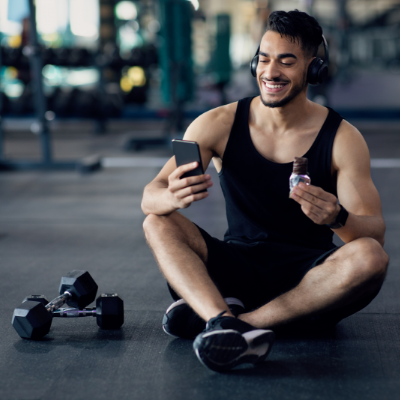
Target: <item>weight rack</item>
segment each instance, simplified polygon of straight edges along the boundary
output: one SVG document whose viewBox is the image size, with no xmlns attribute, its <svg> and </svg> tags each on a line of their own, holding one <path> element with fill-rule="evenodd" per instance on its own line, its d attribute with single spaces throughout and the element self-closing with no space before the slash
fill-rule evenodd
<svg viewBox="0 0 400 400">
<path fill-rule="evenodd" d="M 32 83 L 34 86 L 34 105 L 37 122 L 37 132 L 40 138 L 41 150 L 41 161 L 4 159 L 4 134 L 2 126 L 2 118 L 1 113 L 3 105 L 2 102 L 2 96 L 0 96 L 0 170 L 73 170 L 77 170 L 83 173 L 88 172 L 92 172 L 101 169 L 101 158 L 98 156 L 91 156 L 81 160 L 63 161 L 55 161 L 52 154 L 51 141 L 51 135 L 48 122 L 45 116 L 46 110 L 46 102 L 43 91 L 42 71 L 43 65 L 36 27 L 36 14 L 35 5 L 33 0 L 29 0 L 29 5 L 30 35 L 29 60 L 33 78 Z M 1 52 L 0 52 L 0 69 L 2 65 Z"/>
</svg>

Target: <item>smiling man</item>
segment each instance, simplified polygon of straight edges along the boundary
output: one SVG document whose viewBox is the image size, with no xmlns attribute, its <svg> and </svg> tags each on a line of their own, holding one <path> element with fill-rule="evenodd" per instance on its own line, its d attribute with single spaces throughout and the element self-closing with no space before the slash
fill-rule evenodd
<svg viewBox="0 0 400 400">
<path fill-rule="evenodd" d="M 212 183 L 209 175 L 180 179 L 184 173 L 195 168 L 197 164 L 189 164 L 176 168 L 175 159 L 170 159 L 155 179 L 145 189 L 141 208 L 147 216 L 144 223 L 145 234 L 166 279 L 175 302 L 168 308 L 163 320 L 163 329 L 170 335 L 186 338 L 195 338 L 194 349 L 201 362 L 212 370 L 225 370 L 243 362 L 255 363 L 266 358 L 274 339 L 273 330 L 288 329 L 292 332 L 332 328 L 342 319 L 364 308 L 378 293 L 384 280 L 389 258 L 383 249 L 385 225 L 382 217 L 380 199 L 371 178 L 369 153 L 365 141 L 357 129 L 344 120 L 333 110 L 311 102 L 306 96 L 308 83 L 315 81 L 315 67 L 322 64 L 315 56 L 323 39 L 321 27 L 313 17 L 296 10 L 287 13 L 280 11 L 270 14 L 268 28 L 261 41 L 252 72 L 256 77 L 261 94 L 207 112 L 192 122 L 184 138 L 199 143 L 203 165 L 207 167 L 212 158 L 219 173 L 220 183 L 225 197 L 228 227 L 223 241 L 212 237 L 177 211 L 206 198 Z M 292 171 L 294 157 L 307 157 L 311 185 L 300 184 L 289 194 L 289 178 Z M 337 248 L 332 241 L 334 232 L 346 243 Z"/>
</svg>

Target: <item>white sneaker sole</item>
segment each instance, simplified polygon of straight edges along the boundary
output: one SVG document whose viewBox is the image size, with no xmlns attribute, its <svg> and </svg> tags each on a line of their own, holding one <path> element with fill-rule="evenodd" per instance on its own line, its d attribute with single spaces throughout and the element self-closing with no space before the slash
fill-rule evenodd
<svg viewBox="0 0 400 400">
<path fill-rule="evenodd" d="M 265 360 L 271 350 L 275 335 L 271 330 L 256 329 L 242 334 L 235 330 L 228 329 L 224 330 L 218 330 L 206 333 L 197 337 L 194 343 L 194 349 L 197 356 L 204 366 L 216 371 L 221 371 L 228 370 L 242 363 L 257 363 Z"/>
</svg>

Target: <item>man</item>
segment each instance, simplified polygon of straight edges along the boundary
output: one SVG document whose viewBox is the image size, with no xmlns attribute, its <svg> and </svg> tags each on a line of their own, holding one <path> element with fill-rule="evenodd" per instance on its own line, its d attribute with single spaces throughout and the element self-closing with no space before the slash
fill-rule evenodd
<svg viewBox="0 0 400 400">
<path fill-rule="evenodd" d="M 169 160 L 155 179 L 145 187 L 142 208 L 147 217 L 144 223 L 145 234 L 176 301 L 167 311 L 163 321 L 164 331 L 178 337 L 196 337 L 194 349 L 201 362 L 212 370 L 225 370 L 243 362 L 258 362 L 266 358 L 275 337 L 271 329 L 318 329 L 331 327 L 341 320 L 365 307 L 379 292 L 386 273 L 389 258 L 383 249 L 385 226 L 382 215 L 379 195 L 371 179 L 369 151 L 359 131 L 333 111 L 310 101 L 306 96 L 311 64 L 323 39 L 321 28 L 315 19 L 297 10 L 288 13 L 280 11 L 270 14 L 268 28 L 260 43 L 256 73 L 260 96 L 246 99 L 204 113 L 189 126 L 184 138 L 199 143 L 203 165 L 207 167 L 212 158 L 218 171 L 226 203 L 228 228 L 223 241 L 212 237 L 176 211 L 209 196 L 204 190 L 213 186 L 209 175 L 180 179 L 184 173 L 195 168 L 196 163 L 177 168 L 174 159 Z M 300 184 L 289 194 L 289 177 L 292 171 L 294 157 L 308 157 L 308 171 L 311 178 L 311 185 Z M 331 241 L 334 232 L 346 243 L 338 249 Z"/>
</svg>

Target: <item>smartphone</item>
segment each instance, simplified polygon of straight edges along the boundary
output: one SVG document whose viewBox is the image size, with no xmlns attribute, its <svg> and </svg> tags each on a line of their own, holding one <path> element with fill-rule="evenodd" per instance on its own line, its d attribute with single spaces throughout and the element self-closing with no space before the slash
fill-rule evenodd
<svg viewBox="0 0 400 400">
<path fill-rule="evenodd" d="M 175 156 L 176 162 L 177 167 L 188 163 L 197 162 L 198 166 L 194 169 L 185 173 L 181 177 L 181 179 L 192 176 L 196 176 L 204 174 L 200 152 L 199 147 L 197 142 L 177 139 L 172 140 L 173 147 L 173 151 Z M 198 193 L 207 192 L 207 189 L 201 191 Z"/>
<path fill-rule="evenodd" d="M 181 178 L 200 175 L 204 174 L 200 152 L 197 142 L 177 139 L 172 140 L 173 147 L 173 151 L 175 156 L 176 162 L 177 167 L 194 162 L 198 162 L 198 166 L 194 169 L 185 173 Z"/>
</svg>

